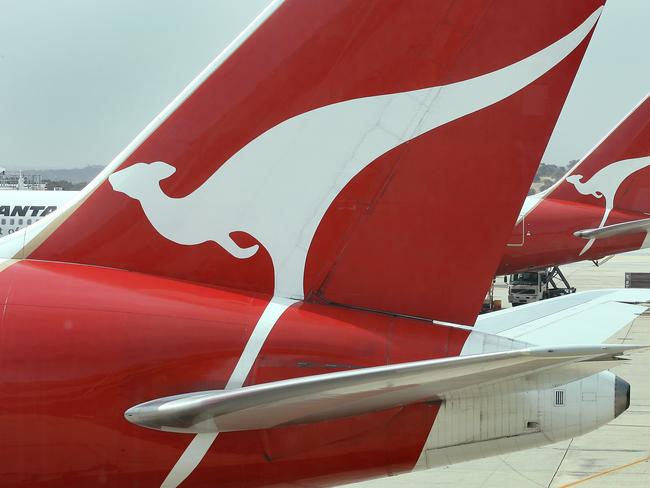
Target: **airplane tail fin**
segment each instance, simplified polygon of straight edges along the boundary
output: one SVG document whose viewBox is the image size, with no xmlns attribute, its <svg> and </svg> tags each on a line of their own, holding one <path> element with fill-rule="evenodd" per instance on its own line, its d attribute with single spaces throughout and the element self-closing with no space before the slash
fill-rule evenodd
<svg viewBox="0 0 650 488">
<path fill-rule="evenodd" d="M 593 205 L 594 199 L 603 199 L 609 209 L 615 208 L 623 210 L 646 212 L 650 212 L 650 94 L 648 94 L 584 157 L 549 191 L 548 195 L 560 199 Z"/>
<path fill-rule="evenodd" d="M 73 204 L 0 244 L 3 256 L 114 267 L 289 298 L 336 303 L 457 322 L 473 322 L 538 163 L 552 131 L 601 10 L 603 0 L 409 1 L 273 2 L 93 181 Z"/>
<path fill-rule="evenodd" d="M 581 237 L 588 240 L 581 254 L 586 253 L 597 239 L 636 234 L 646 229 L 646 220 L 650 212 L 650 95 L 648 95 L 605 137 L 555 185 L 549 191 L 545 197 L 581 205 L 603 207 L 596 219 L 590 225 L 575 232 L 576 237 Z"/>
</svg>

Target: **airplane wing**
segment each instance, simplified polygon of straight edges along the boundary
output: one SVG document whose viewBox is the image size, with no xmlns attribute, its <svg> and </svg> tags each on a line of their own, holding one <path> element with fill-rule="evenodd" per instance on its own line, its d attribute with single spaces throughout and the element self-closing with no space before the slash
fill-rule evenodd
<svg viewBox="0 0 650 488">
<path fill-rule="evenodd" d="M 641 219 L 633 221 L 629 221 L 605 226 L 600 228 L 585 229 L 574 232 L 574 236 L 586 239 L 599 239 L 623 235 L 650 231 L 650 218 L 646 219 Z"/>
<path fill-rule="evenodd" d="M 475 323 L 476 330 L 538 345 L 551 344 L 562 344 L 566 345 L 588 343 L 603 343 L 645 311 L 648 307 L 642 304 L 650 302 L 650 289 L 605 289 L 581 292 L 503 310 L 480 316 Z"/>
<path fill-rule="evenodd" d="M 232 390 L 204 391 L 162 398 L 135 406 L 126 411 L 125 416 L 130 422 L 149 428 L 186 433 L 223 432 L 262 429 L 327 420 L 401 406 L 416 402 L 442 400 L 449 394 L 464 388 L 508 380 L 575 363 L 590 363 L 591 369 L 603 370 L 609 368 L 619 355 L 642 346 L 626 345 L 596 345 L 536 347 L 500 352 L 413 362 L 303 377 L 250 386 Z"/>
</svg>

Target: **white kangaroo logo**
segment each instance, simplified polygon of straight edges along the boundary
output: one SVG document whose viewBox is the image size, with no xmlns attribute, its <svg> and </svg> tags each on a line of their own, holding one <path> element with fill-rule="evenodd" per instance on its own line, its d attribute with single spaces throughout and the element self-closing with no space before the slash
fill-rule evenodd
<svg viewBox="0 0 650 488">
<path fill-rule="evenodd" d="M 585 182 L 582 182 L 583 175 L 575 174 L 567 177 L 566 181 L 574 186 L 577 191 L 583 195 L 591 195 L 598 199 L 604 198 L 605 202 L 605 208 L 604 213 L 598 228 L 603 228 L 610 213 L 614 206 L 615 197 L 618 190 L 623 181 L 636 172 L 650 166 L 650 156 L 624 160 L 613 163 L 601 169 Z M 592 246 L 595 239 L 591 238 L 578 255 L 582 255 Z"/>
<path fill-rule="evenodd" d="M 164 162 L 138 163 L 112 174 L 109 180 L 114 189 L 138 200 L 151 224 L 165 237 L 180 244 L 192 245 L 208 241 L 216 242 L 236 258 L 244 259 L 253 256 L 259 247 L 240 248 L 230 237 L 233 231 L 246 232 L 264 246 L 272 258 L 275 276 L 275 296 L 303 299 L 303 279 L 306 256 L 316 230 L 330 204 L 348 182 L 375 159 L 395 147 L 437 127 L 500 101 L 528 85 L 562 61 L 588 35 L 600 12 L 600 8 L 574 31 L 546 48 L 518 62 L 488 74 L 444 86 L 350 100 L 326 106 L 295 116 L 273 127 L 240 149 L 194 192 L 183 198 L 170 198 L 161 191 L 159 181 L 172 175 L 176 169 Z"/>
<path fill-rule="evenodd" d="M 230 233 L 239 230 L 239 224 L 233 220 L 237 216 L 228 212 L 216 212 L 210 207 L 205 207 L 202 213 L 195 204 L 205 199 L 195 192 L 193 198 L 170 198 L 162 192 L 159 182 L 175 173 L 176 168 L 164 162 L 137 163 L 124 170 L 111 175 L 110 182 L 115 190 L 122 192 L 139 201 L 147 217 L 159 233 L 171 241 L 184 245 L 194 245 L 209 241 L 214 241 L 235 257 L 243 259 L 253 256 L 260 246 L 256 245 L 246 248 L 241 248 L 230 238 Z M 194 224 L 189 229 L 183 224 L 194 214 L 198 214 L 200 221 L 205 222 L 205 227 Z M 201 228 L 204 232 L 195 232 Z"/>
</svg>

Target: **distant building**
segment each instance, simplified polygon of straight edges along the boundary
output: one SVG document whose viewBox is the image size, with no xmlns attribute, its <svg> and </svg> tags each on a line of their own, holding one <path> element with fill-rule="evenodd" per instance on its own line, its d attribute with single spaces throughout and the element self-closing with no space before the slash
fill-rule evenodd
<svg viewBox="0 0 650 488">
<path fill-rule="evenodd" d="M 40 175 L 30 175 L 24 176 L 21 171 L 15 172 L 6 171 L 4 168 L 0 168 L 0 191 L 5 190 L 46 190 L 46 183 L 42 182 Z"/>
</svg>

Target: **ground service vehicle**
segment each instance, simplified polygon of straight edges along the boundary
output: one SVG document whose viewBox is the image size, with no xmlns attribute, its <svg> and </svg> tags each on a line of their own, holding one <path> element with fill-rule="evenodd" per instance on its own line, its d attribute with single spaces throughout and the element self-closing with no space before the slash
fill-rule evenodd
<svg viewBox="0 0 650 488">
<path fill-rule="evenodd" d="M 517 273 L 513 274 L 508 277 L 508 301 L 514 306 L 538 301 L 564 295 L 571 293 L 575 293 L 576 289 L 570 286 L 558 267 L 550 269 L 535 270 Z M 557 286 L 556 280 L 559 278 L 564 286 Z"/>
</svg>

